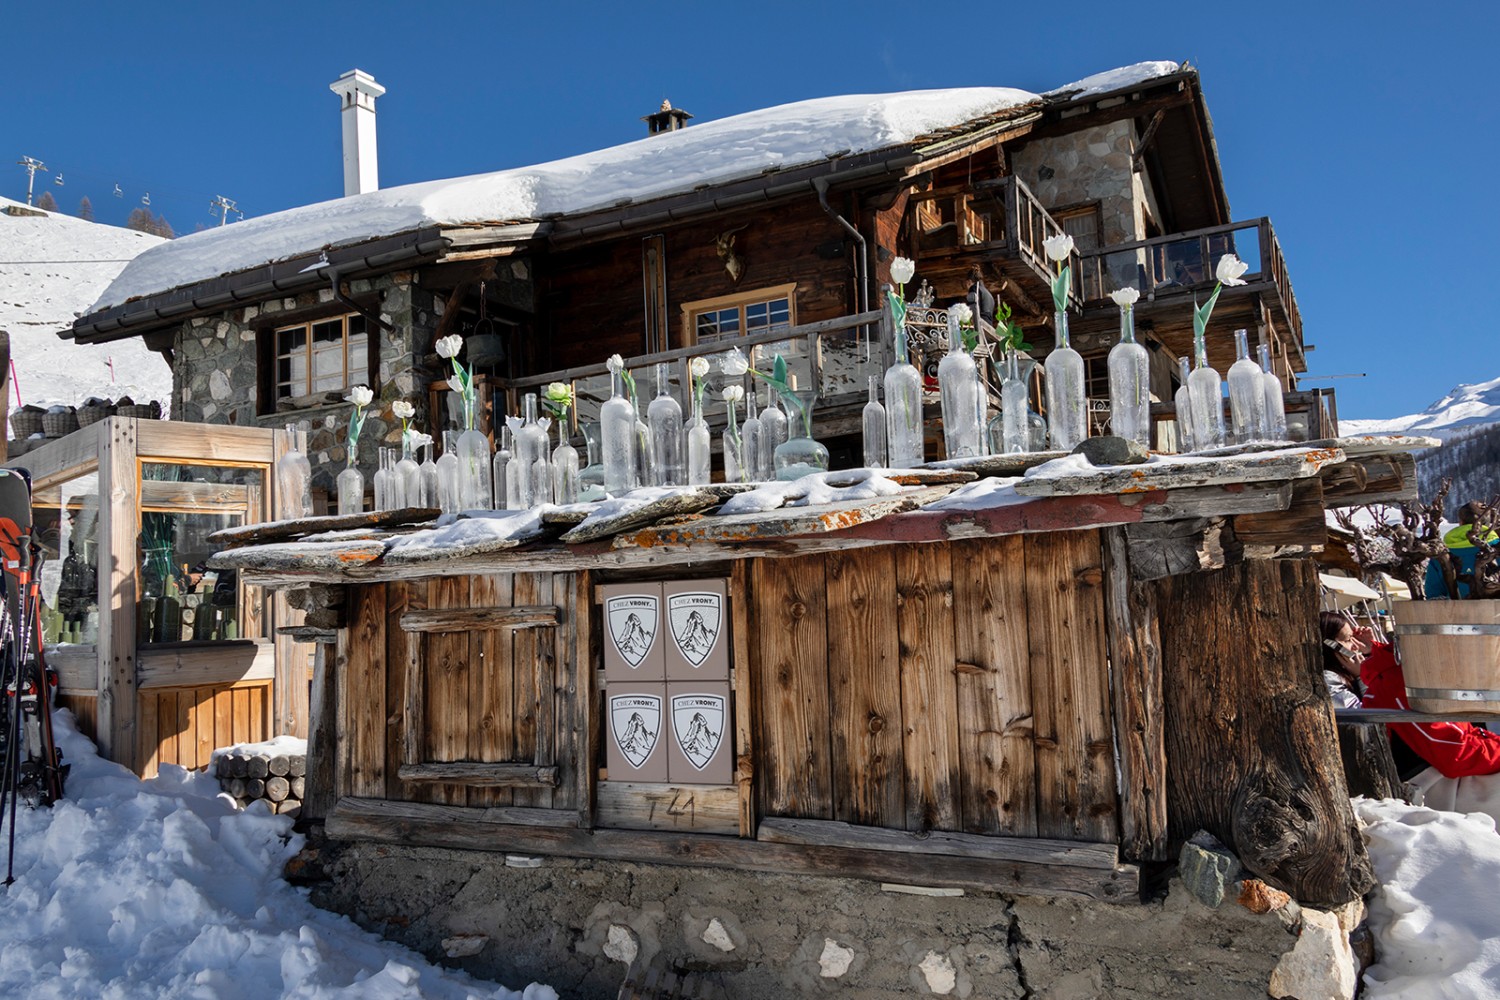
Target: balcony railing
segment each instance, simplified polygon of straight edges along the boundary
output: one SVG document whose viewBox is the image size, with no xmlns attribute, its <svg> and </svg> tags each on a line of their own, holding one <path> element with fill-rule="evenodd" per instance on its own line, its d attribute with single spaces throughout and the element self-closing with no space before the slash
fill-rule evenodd
<svg viewBox="0 0 1500 1000">
<path fill-rule="evenodd" d="M 1104 303 L 1109 293 L 1123 286 L 1135 286 L 1147 302 L 1169 295 L 1208 291 L 1215 282 L 1215 269 L 1223 256 L 1233 253 L 1250 268 L 1242 277 L 1250 285 L 1263 284 L 1275 289 L 1292 334 L 1300 343 L 1301 331 L 1300 315 L 1287 273 L 1284 257 L 1268 218 L 1253 220 L 1101 248 L 1083 253 L 1079 272 L 1079 293 L 1086 307 Z"/>
</svg>

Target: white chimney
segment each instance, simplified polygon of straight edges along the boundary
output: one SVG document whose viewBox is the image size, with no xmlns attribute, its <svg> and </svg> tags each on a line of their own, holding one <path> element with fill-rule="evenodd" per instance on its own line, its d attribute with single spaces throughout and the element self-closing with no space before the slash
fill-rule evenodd
<svg viewBox="0 0 1500 1000">
<path fill-rule="evenodd" d="M 344 180 L 345 196 L 377 190 L 379 186 L 375 114 L 375 100 L 387 91 L 370 75 L 358 69 L 346 72 L 329 88 L 340 97 L 341 105 Z"/>
</svg>

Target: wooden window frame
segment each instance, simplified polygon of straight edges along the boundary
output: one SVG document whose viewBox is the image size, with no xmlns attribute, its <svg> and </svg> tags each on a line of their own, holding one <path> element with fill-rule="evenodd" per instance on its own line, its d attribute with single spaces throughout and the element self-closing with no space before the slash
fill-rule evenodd
<svg viewBox="0 0 1500 1000">
<path fill-rule="evenodd" d="M 281 411 L 279 404 L 282 400 L 305 401 L 329 394 L 340 394 L 353 385 L 365 384 L 378 391 L 381 329 L 360 309 L 351 309 L 346 302 L 333 302 L 308 309 L 287 311 L 262 316 L 255 325 L 257 358 L 257 414 L 270 415 Z M 277 396 L 277 343 L 279 331 L 305 326 L 310 345 L 312 326 L 333 319 L 343 319 L 345 323 L 345 387 L 341 390 L 328 390 L 295 396 Z M 360 316 L 366 323 L 366 351 L 365 366 L 362 374 L 356 360 L 349 358 L 347 321 L 350 316 Z M 378 296 L 369 296 L 357 301 L 361 307 L 378 308 Z M 291 405 L 292 410 L 315 404 Z"/>
<path fill-rule="evenodd" d="M 688 302 L 680 304 L 683 346 L 692 346 L 698 344 L 696 321 L 698 315 L 707 312 L 736 308 L 740 311 L 741 327 L 740 336 L 746 335 L 745 307 L 784 298 L 788 301 L 788 328 L 796 327 L 797 323 L 797 282 L 768 286 L 722 296 Z M 734 337 L 730 337 L 714 343 L 723 343 L 726 350 L 733 345 Z"/>
<path fill-rule="evenodd" d="M 1079 247 L 1079 251 L 1101 250 L 1107 245 L 1103 234 L 1102 202 L 1098 200 L 1074 204 L 1048 210 L 1048 213 L 1066 233 L 1065 220 L 1092 216 L 1095 224 L 1096 245 L 1092 248 Z"/>
</svg>

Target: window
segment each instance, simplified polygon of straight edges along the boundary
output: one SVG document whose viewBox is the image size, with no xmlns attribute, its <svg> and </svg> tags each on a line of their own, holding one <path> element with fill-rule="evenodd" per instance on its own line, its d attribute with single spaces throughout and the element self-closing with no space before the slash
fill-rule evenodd
<svg viewBox="0 0 1500 1000">
<path fill-rule="evenodd" d="M 1077 249 L 1082 253 L 1098 249 L 1102 246 L 1100 208 L 1099 203 L 1095 202 L 1084 205 L 1053 210 L 1049 213 L 1068 235 L 1073 237 Z"/>
<path fill-rule="evenodd" d="M 274 332 L 274 399 L 294 398 L 322 392 L 339 392 L 368 380 L 369 360 L 369 345 L 364 317 L 358 314 L 346 314 L 278 328 Z"/>
<path fill-rule="evenodd" d="M 793 326 L 793 286 L 786 289 L 763 290 L 745 295 L 687 304 L 684 308 L 688 315 L 693 338 L 698 343 L 706 343 Z"/>
</svg>

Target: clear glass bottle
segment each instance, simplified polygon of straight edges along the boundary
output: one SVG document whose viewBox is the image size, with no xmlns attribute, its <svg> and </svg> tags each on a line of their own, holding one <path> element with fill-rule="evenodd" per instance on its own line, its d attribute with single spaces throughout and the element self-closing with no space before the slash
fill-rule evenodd
<svg viewBox="0 0 1500 1000">
<path fill-rule="evenodd" d="M 277 465 L 277 485 L 279 493 L 278 499 L 283 519 L 298 519 L 312 516 L 311 485 L 311 467 L 306 453 L 307 441 L 306 424 L 286 424 L 286 430 L 288 438 L 287 448 Z"/>
<path fill-rule="evenodd" d="M 571 444 L 567 433 L 568 421 L 564 418 L 558 420 L 558 446 L 553 452 L 551 462 L 551 470 L 553 482 L 553 501 L 559 504 L 569 504 L 578 502 L 580 491 L 580 465 L 578 452 Z"/>
<path fill-rule="evenodd" d="M 724 462 L 724 481 L 728 483 L 747 482 L 747 474 L 743 459 L 742 442 L 739 433 L 735 400 L 725 400 L 727 425 L 721 437 Z"/>
<path fill-rule="evenodd" d="M 1125 308 L 1120 310 L 1120 340 L 1110 351 L 1107 360 L 1110 395 L 1111 431 L 1115 436 L 1134 441 L 1149 449 L 1151 438 L 1149 357 L 1145 347 L 1136 342 L 1133 319 L 1133 309 Z"/>
<path fill-rule="evenodd" d="M 910 469 L 922 464 L 925 459 L 922 412 L 922 376 L 910 362 L 907 336 L 904 321 L 898 318 L 894 324 L 895 342 L 895 361 L 884 375 L 885 403 L 887 418 L 887 444 L 889 467 L 897 469 Z"/>
<path fill-rule="evenodd" d="M 1005 358 L 1006 367 L 1001 389 L 1002 446 L 1004 454 L 1020 454 L 1030 450 L 1029 401 L 1028 380 L 1022 377 L 1018 351 L 1010 347 Z"/>
<path fill-rule="evenodd" d="M 424 459 L 420 466 L 422 489 L 420 506 L 427 508 L 438 508 L 438 498 L 439 492 L 437 467 L 433 455 L 435 444 L 429 439 L 424 448 Z"/>
<path fill-rule="evenodd" d="M 746 396 L 746 418 L 741 426 L 740 432 L 742 453 L 746 467 L 746 478 L 752 482 L 762 482 L 771 479 L 771 470 L 763 466 L 763 428 L 757 412 L 753 383 L 751 390 Z"/>
<path fill-rule="evenodd" d="M 604 491 L 613 496 L 620 496 L 632 489 L 636 479 L 635 414 L 630 402 L 623 394 L 624 385 L 621 373 L 611 372 L 611 397 L 601 406 L 600 421 Z"/>
<path fill-rule="evenodd" d="M 879 376 L 872 374 L 868 378 L 868 401 L 863 410 L 862 419 L 863 441 L 863 460 L 866 468 L 885 468 L 887 460 L 886 436 L 887 432 L 887 417 L 885 409 L 879 400 L 878 394 L 880 382 Z"/>
<path fill-rule="evenodd" d="M 637 468 L 636 486 L 648 486 L 655 482 L 655 476 L 649 426 L 641 419 L 638 399 L 633 397 L 631 401 L 635 424 L 636 470 Z"/>
<path fill-rule="evenodd" d="M 813 414 L 818 395 L 815 389 L 797 390 L 793 379 L 790 387 L 797 401 L 795 406 L 788 400 L 791 417 L 789 424 L 790 438 L 775 450 L 775 475 L 778 480 L 794 480 L 813 473 L 827 471 L 829 462 L 829 450 L 813 438 Z"/>
<path fill-rule="evenodd" d="M 947 459 L 978 457 L 982 452 L 977 396 L 979 387 L 977 368 L 973 359 L 964 349 L 961 326 L 957 317 L 950 311 L 948 318 L 949 349 L 938 365 L 941 406 Z"/>
<path fill-rule="evenodd" d="M 1069 452 L 1088 436 L 1087 400 L 1085 394 L 1084 367 L 1081 355 L 1070 347 L 1067 314 L 1063 310 L 1054 313 L 1056 336 L 1056 346 L 1045 359 L 1044 368 L 1046 376 L 1047 420 L 1051 449 Z"/>
<path fill-rule="evenodd" d="M 1249 351 L 1247 330 L 1239 329 L 1234 332 L 1237 359 L 1231 366 L 1227 374 L 1232 423 L 1235 443 L 1248 443 L 1262 437 L 1264 433 L 1266 400 L 1260 365 L 1252 359 Z"/>
<path fill-rule="evenodd" d="M 438 477 L 438 506 L 442 513 L 457 513 L 460 508 L 459 475 L 459 462 L 457 454 L 457 432 L 452 430 L 443 431 L 444 449 L 442 454 L 435 463 Z"/>
<path fill-rule="evenodd" d="M 711 480 L 712 454 L 712 444 L 710 431 L 702 413 L 701 399 L 695 395 L 692 405 L 692 417 L 686 429 L 687 481 L 689 485 L 707 485 Z"/>
<path fill-rule="evenodd" d="M 513 431 L 509 425 L 514 418 L 505 416 L 503 425 L 497 420 L 498 445 L 492 458 L 491 471 L 493 498 L 496 509 L 511 509 L 510 498 L 511 490 L 509 480 L 512 473 L 512 457 Z"/>
<path fill-rule="evenodd" d="M 471 426 L 460 435 L 457 442 L 457 453 L 459 473 L 459 504 L 461 510 L 492 510 L 492 478 L 491 446 L 487 436 Z"/>
<path fill-rule="evenodd" d="M 1269 441 L 1285 441 L 1288 437 L 1287 424 L 1284 405 L 1283 388 L 1281 380 L 1274 372 L 1271 362 L 1269 345 L 1261 344 L 1258 349 L 1262 383 L 1265 397 L 1265 438 Z"/>
<path fill-rule="evenodd" d="M 684 453 L 682 407 L 669 391 L 668 366 L 665 362 L 655 365 L 656 396 L 648 407 L 647 414 L 652 455 L 653 486 L 682 486 L 687 482 Z"/>
<path fill-rule="evenodd" d="M 1189 391 L 1194 451 L 1202 451 L 1223 446 L 1225 439 L 1222 381 L 1219 372 L 1207 363 L 1205 338 L 1199 337 L 1195 339 L 1195 366 L 1189 377 Z"/>
<path fill-rule="evenodd" d="M 393 477 L 399 488 L 400 507 L 421 507 L 422 481 L 420 467 L 415 460 L 411 431 L 403 432 L 401 458 L 396 464 Z"/>
<path fill-rule="evenodd" d="M 336 489 L 338 500 L 338 514 L 343 515 L 359 514 L 363 511 L 365 482 L 364 476 L 356 463 L 355 449 L 350 447 L 345 470 L 341 471 L 336 480 Z"/>
<path fill-rule="evenodd" d="M 377 470 L 373 479 L 373 488 L 375 511 L 387 511 L 392 509 L 392 497 L 390 460 L 390 450 L 380 446 L 377 450 Z"/>
<path fill-rule="evenodd" d="M 520 479 L 518 485 L 518 509 L 529 509 L 550 500 L 552 486 L 549 457 L 550 444 L 547 433 L 550 423 L 538 418 L 538 402 L 536 394 L 530 393 L 523 396 L 523 423 L 515 435 L 513 457 Z"/>
<path fill-rule="evenodd" d="M 1194 449 L 1192 426 L 1192 408 L 1189 389 L 1191 370 L 1188 357 L 1183 356 L 1178 358 L 1180 383 L 1174 394 L 1177 445 L 1179 452 L 1186 453 Z"/>
<path fill-rule="evenodd" d="M 598 421 L 583 421 L 581 426 L 586 448 L 586 465 L 580 470 L 580 500 L 590 501 L 604 498 L 604 475 L 603 466 L 600 460 L 600 425 Z"/>
<path fill-rule="evenodd" d="M 768 383 L 765 387 L 764 405 L 759 415 L 761 428 L 759 462 L 762 469 L 767 470 L 768 477 L 774 473 L 774 450 L 787 440 L 788 434 L 787 416 L 779 406 L 774 389 Z"/>
</svg>

